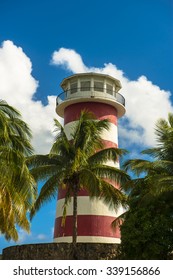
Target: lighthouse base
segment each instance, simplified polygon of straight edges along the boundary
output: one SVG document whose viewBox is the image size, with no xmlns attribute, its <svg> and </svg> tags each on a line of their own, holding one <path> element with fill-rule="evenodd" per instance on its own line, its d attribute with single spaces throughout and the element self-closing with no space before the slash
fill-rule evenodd
<svg viewBox="0 0 173 280">
<path fill-rule="evenodd" d="M 68 243 L 41 243 L 39 244 L 32 244 L 20 245 L 8 247 L 3 250 L 2 259 L 5 260 L 72 260 L 71 254 L 72 244 Z M 77 243 L 77 247 L 78 257 L 79 260 L 112 260 L 117 259 L 118 244 L 91 243 L 90 243 Z"/>
</svg>

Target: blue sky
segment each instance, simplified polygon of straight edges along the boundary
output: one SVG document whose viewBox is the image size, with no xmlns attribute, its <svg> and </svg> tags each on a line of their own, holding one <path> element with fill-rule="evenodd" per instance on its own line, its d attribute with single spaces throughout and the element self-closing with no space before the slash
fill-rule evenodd
<svg viewBox="0 0 173 280">
<path fill-rule="evenodd" d="M 173 88 L 172 78 L 173 58 L 173 0 L 120 0 L 110 0 L 104 1 L 96 0 L 80 1 L 32 0 L 28 1 L 16 0 L 0 0 L 0 97 L 20 110 L 24 118 L 29 124 L 33 132 L 33 144 L 37 153 L 46 153 L 49 149 L 53 140 L 52 132 L 53 128 L 53 119 L 55 115 L 55 99 L 57 94 L 61 92 L 59 84 L 63 78 L 76 72 L 92 71 L 109 74 L 121 80 L 123 89 L 119 92 L 126 97 L 127 110 L 126 117 L 120 120 L 119 131 L 119 140 L 120 146 L 131 151 L 132 156 L 138 155 L 139 150 L 154 145 L 154 123 L 160 117 L 166 118 L 168 112 L 173 110 L 173 100 L 172 96 Z M 55 201 L 42 208 L 33 220 L 30 236 L 20 230 L 20 243 L 45 242 L 51 242 L 55 213 Z M 0 249 L 15 244 L 7 241 L 0 235 Z"/>
</svg>

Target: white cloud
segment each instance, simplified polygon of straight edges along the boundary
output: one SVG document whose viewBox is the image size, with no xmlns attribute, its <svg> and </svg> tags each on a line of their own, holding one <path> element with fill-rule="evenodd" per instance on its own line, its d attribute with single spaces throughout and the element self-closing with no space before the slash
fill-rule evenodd
<svg viewBox="0 0 173 280">
<path fill-rule="evenodd" d="M 126 104 L 127 111 L 126 116 L 129 122 L 132 129 L 137 131 L 140 138 L 142 137 L 143 143 L 147 145 L 154 145 L 155 141 L 154 130 L 156 121 L 161 117 L 166 119 L 168 115 L 168 112 L 173 112 L 173 108 L 170 99 L 170 92 L 165 91 L 160 89 L 159 87 L 155 85 L 144 76 L 142 76 L 136 81 L 127 81 L 124 85 L 122 91 L 126 99 Z M 143 133 L 141 136 L 141 130 L 138 129 L 139 125 L 143 129 Z"/>
<path fill-rule="evenodd" d="M 17 47 L 10 41 L 4 41 L 0 50 L 0 71 L 1 81 L 0 85 L 1 93 L 1 97 L 6 97 L 7 94 L 9 94 L 11 98 L 11 102 L 15 97 L 15 101 L 20 103 L 21 95 L 23 94 L 22 102 L 26 102 L 27 98 L 32 98 L 33 93 L 35 92 L 38 86 L 38 82 L 33 78 L 31 74 L 32 70 L 32 65 L 30 59 L 25 55 L 21 47 Z"/>
<path fill-rule="evenodd" d="M 136 81 L 132 81 L 125 76 L 122 70 L 118 69 L 113 63 L 105 63 L 102 68 L 88 67 L 83 62 L 82 57 L 74 50 L 62 48 L 53 52 L 52 59 L 52 64 L 63 67 L 72 73 L 89 72 L 94 72 L 108 74 L 120 80 L 122 85 L 122 90 L 120 91 L 124 96 L 126 100 L 126 116 L 120 121 L 119 128 L 119 133 L 124 147 L 128 146 L 128 144 L 155 145 L 154 127 L 157 119 L 161 117 L 167 118 L 168 112 L 173 112 L 173 108 L 170 99 L 170 92 L 161 89 L 150 81 L 144 76 L 139 77 Z M 4 41 L 0 49 L 0 75 L 1 79 L 0 88 L 0 98 L 5 100 L 20 111 L 24 119 L 29 125 L 33 133 L 33 144 L 37 153 L 47 153 L 51 146 L 53 139 L 53 118 L 57 118 L 55 111 L 55 102 L 56 96 L 47 96 L 48 105 L 44 106 L 40 100 L 34 101 L 34 95 L 39 85 L 38 81 L 32 76 L 32 65 L 31 61 L 24 52 L 21 47 L 17 47 L 12 41 Z"/>
<path fill-rule="evenodd" d="M 120 80 L 122 85 L 122 88 L 120 92 L 126 99 L 126 113 L 125 118 L 128 124 L 120 121 L 119 130 L 120 137 L 122 137 L 124 143 L 132 144 L 136 143 L 150 146 L 154 146 L 155 142 L 154 129 L 156 121 L 160 118 L 167 118 L 168 112 L 173 112 L 173 107 L 171 103 L 170 98 L 171 93 L 167 91 L 161 89 L 156 85 L 155 85 L 144 76 L 139 77 L 136 81 L 132 81 L 126 78 L 122 70 L 117 69 L 117 67 L 111 63 L 104 64 L 104 68 L 86 67 L 80 55 L 73 50 L 61 48 L 53 53 L 52 59 L 52 63 L 59 66 L 59 65 L 63 66 L 68 70 L 74 73 L 87 72 L 95 72 L 99 73 L 108 74 Z"/>
<path fill-rule="evenodd" d="M 36 239 L 41 240 L 46 240 L 47 238 L 48 237 L 44 234 L 38 234 L 36 238 Z"/>
<path fill-rule="evenodd" d="M 30 60 L 20 47 L 15 46 L 12 41 L 4 41 L 0 50 L 0 75 L 1 79 L 0 88 L 0 98 L 5 100 L 11 105 L 18 109 L 21 113 L 23 118 L 29 125 L 33 133 L 33 144 L 35 148 L 37 153 L 47 153 L 51 146 L 53 139 L 52 133 L 53 129 L 53 118 L 57 116 L 55 112 L 55 102 L 56 96 L 48 96 L 48 105 L 44 106 L 40 101 L 34 101 L 33 98 L 36 91 L 38 87 L 38 82 L 32 75 L 32 64 Z"/>
<path fill-rule="evenodd" d="M 21 244 L 25 241 L 31 238 L 32 237 L 32 233 L 28 233 L 22 229 L 20 228 L 18 231 L 18 239 L 17 244 Z M 10 242 L 14 243 L 16 242 L 12 241 Z"/>
<path fill-rule="evenodd" d="M 84 64 L 80 55 L 75 52 L 75 51 L 70 49 L 60 48 L 59 51 L 55 51 L 52 56 L 52 64 L 61 65 L 62 65 L 67 69 L 71 71 L 76 73 L 76 72 L 80 73 L 81 72 L 85 72 L 87 71 L 87 67 Z"/>
</svg>

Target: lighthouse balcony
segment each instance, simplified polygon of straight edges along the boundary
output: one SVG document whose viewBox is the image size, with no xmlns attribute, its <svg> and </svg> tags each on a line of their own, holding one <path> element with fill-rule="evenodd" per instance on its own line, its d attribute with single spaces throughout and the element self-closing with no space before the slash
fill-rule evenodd
<svg viewBox="0 0 173 280">
<path fill-rule="evenodd" d="M 57 108 L 56 106 L 57 113 L 61 116 L 63 116 L 63 112 L 65 107 L 74 103 L 85 102 L 99 102 L 109 104 L 116 108 L 118 113 L 118 117 L 121 117 L 125 112 L 125 98 L 119 93 L 112 90 L 109 91 L 108 89 L 92 87 L 88 87 L 84 88 L 72 88 L 65 91 L 61 93 L 57 96 L 56 102 Z"/>
</svg>

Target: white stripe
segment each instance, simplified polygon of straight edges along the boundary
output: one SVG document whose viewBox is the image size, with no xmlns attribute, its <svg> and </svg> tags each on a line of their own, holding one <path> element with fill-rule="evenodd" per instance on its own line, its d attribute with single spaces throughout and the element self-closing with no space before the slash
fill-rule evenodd
<svg viewBox="0 0 173 280">
<path fill-rule="evenodd" d="M 105 162 L 104 165 L 105 165 L 118 168 L 120 167 L 119 162 L 115 162 L 111 160 L 109 160 Z"/>
<path fill-rule="evenodd" d="M 115 124 L 111 123 L 110 122 L 110 126 L 109 130 L 103 130 L 102 135 L 101 133 L 101 138 L 104 140 L 110 141 L 116 144 L 118 144 L 117 130 L 117 126 Z M 66 134 L 68 139 L 71 140 L 73 139 L 72 135 L 74 132 L 74 130 L 76 126 L 78 121 L 73 121 L 68 123 L 64 126 L 64 130 Z"/>
<path fill-rule="evenodd" d="M 109 209 L 109 207 L 103 203 L 103 201 L 96 199 L 91 200 L 88 196 L 79 196 L 78 199 L 78 215 L 97 215 L 106 216 L 115 217 L 115 218 L 122 214 L 124 211 L 122 207 L 119 207 L 118 211 L 116 212 L 113 210 Z M 63 214 L 63 207 L 65 200 L 66 199 L 61 199 L 57 201 L 56 218 L 61 217 Z M 73 198 L 72 198 L 70 203 L 67 208 L 67 214 L 65 215 L 69 216 L 73 215 Z"/>
<path fill-rule="evenodd" d="M 106 237 L 90 236 L 78 236 L 77 238 L 77 242 L 80 243 L 99 243 L 120 244 L 121 242 L 120 238 L 114 238 Z M 69 237 L 62 237 L 56 238 L 52 241 L 56 243 L 64 242 L 68 243 L 72 243 L 72 237 L 68 236 Z"/>
<path fill-rule="evenodd" d="M 110 141 L 118 145 L 118 133 L 117 126 L 115 124 L 111 123 L 110 124 L 109 130 L 103 130 L 102 135 L 101 133 L 101 138 L 104 140 Z"/>
</svg>

